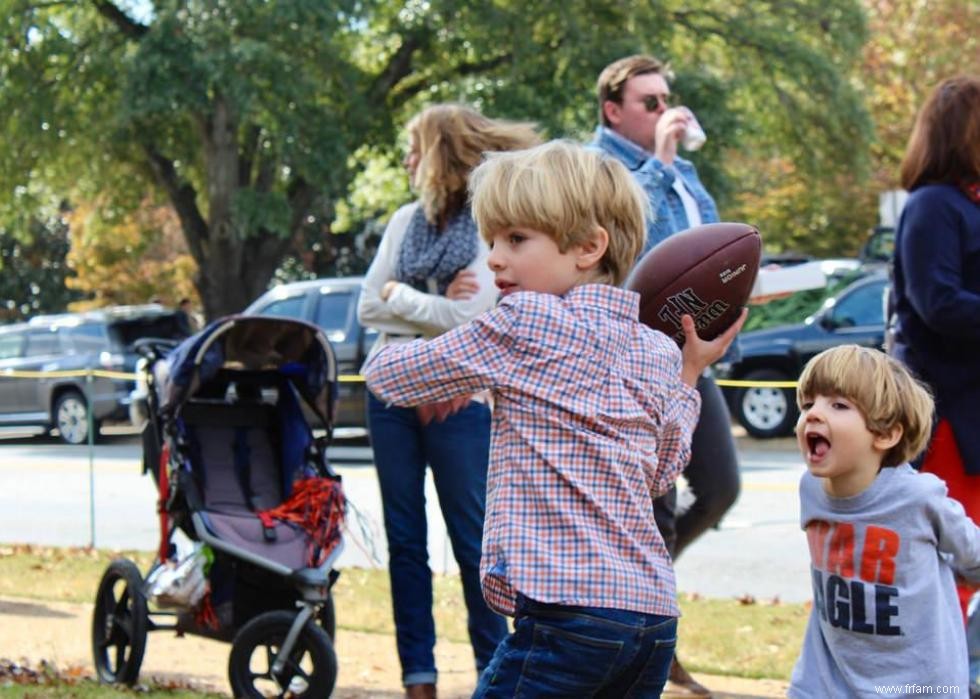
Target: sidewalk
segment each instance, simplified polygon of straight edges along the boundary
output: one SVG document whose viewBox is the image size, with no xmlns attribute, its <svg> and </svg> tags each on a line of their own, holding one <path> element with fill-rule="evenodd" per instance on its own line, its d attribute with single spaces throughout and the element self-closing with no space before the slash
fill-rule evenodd
<svg viewBox="0 0 980 699">
<path fill-rule="evenodd" d="M 91 648 L 91 604 L 72 604 L 0 596 L 0 657 L 37 664 L 43 659 L 52 662 L 60 669 L 78 665 L 92 673 Z M 394 637 L 339 629 L 336 647 L 340 667 L 337 687 L 333 696 L 337 699 L 396 699 L 402 697 Z M 141 677 L 167 679 L 184 678 L 200 688 L 229 693 L 226 672 L 230 645 L 195 637 L 176 638 L 170 631 L 149 634 Z M 471 649 L 467 644 L 440 642 L 436 649 L 440 674 L 439 691 L 441 699 L 463 699 L 469 697 L 475 683 Z M 786 683 L 768 680 L 750 680 L 695 674 L 696 678 L 714 691 L 716 699 L 739 699 L 785 697 Z"/>
</svg>

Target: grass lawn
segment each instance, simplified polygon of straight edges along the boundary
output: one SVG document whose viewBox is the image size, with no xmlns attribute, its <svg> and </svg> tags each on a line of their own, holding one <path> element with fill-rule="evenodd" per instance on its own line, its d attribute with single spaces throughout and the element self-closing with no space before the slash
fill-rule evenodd
<svg viewBox="0 0 980 699">
<path fill-rule="evenodd" d="M 681 594 L 680 647 L 685 666 L 694 671 L 754 678 L 788 679 L 801 645 L 808 612 L 807 606 L 800 604 L 776 604 L 766 601 L 697 598 Z M 114 557 L 124 556 L 133 558 L 145 573 L 153 557 L 152 553 L 23 546 L 0 545 L 0 595 L 73 602 L 93 602 L 98 582 L 105 568 Z M 334 589 L 338 626 L 352 630 L 393 635 L 387 571 L 345 568 Z M 436 575 L 435 581 L 435 617 L 440 638 L 467 643 L 465 608 L 458 577 Z M 21 687 L 16 694 L 8 694 L 0 678 L 0 697 L 76 697 L 86 699 L 95 693 L 38 694 L 28 693 Z M 165 692 L 158 696 L 189 697 L 202 695 Z M 97 696 L 125 696 L 105 693 Z"/>
<path fill-rule="evenodd" d="M 5 685 L 0 677 L 0 698 L 5 699 L 157 699 L 207 699 L 211 697 L 218 699 L 225 699 L 224 695 L 203 693 L 190 690 L 144 687 L 137 689 L 118 689 L 102 685 L 90 680 L 71 683 L 56 680 L 50 685 Z"/>
</svg>

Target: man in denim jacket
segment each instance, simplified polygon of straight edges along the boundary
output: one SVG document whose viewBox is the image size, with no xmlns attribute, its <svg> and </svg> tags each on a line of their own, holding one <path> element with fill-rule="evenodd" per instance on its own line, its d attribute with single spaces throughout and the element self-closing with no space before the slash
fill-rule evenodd
<svg viewBox="0 0 980 699">
<path fill-rule="evenodd" d="M 606 152 L 621 161 L 647 193 L 651 210 L 645 251 L 675 233 L 697 225 L 717 222 L 719 218 L 714 200 L 701 183 L 693 163 L 677 156 L 678 147 L 693 116 L 685 107 L 672 107 L 668 79 L 672 77 L 667 66 L 651 56 L 636 55 L 621 59 L 607 66 L 599 76 L 597 90 L 601 122 L 591 146 Z M 710 376 L 703 375 L 696 384 L 703 404 L 693 438 L 691 460 L 683 473 L 696 500 L 683 514 L 677 516 L 676 489 L 655 500 L 655 513 L 661 534 L 675 560 L 686 546 L 718 523 L 737 498 L 740 487 L 737 456 L 730 428 L 730 415 L 720 390 Z M 687 673 L 675 659 L 670 672 L 670 680 L 691 695 L 707 697 L 710 693 Z"/>
<path fill-rule="evenodd" d="M 682 139 L 691 116 L 684 107 L 671 107 L 672 99 L 667 79 L 671 77 L 668 67 L 653 57 L 638 55 L 618 60 L 604 69 L 599 79 L 598 94 L 601 122 L 592 145 L 614 156 L 626 166 L 648 194 L 653 216 L 648 223 L 647 250 L 674 233 L 696 225 L 718 222 L 718 214 L 714 200 L 704 187 L 693 164 L 677 155 L 678 143 Z"/>
</svg>

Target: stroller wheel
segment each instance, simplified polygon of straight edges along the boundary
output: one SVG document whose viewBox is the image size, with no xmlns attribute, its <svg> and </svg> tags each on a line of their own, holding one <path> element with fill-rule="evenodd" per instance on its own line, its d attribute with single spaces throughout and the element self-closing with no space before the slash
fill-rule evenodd
<svg viewBox="0 0 980 699">
<path fill-rule="evenodd" d="M 330 639 L 323 630 L 313 623 L 305 623 L 281 673 L 273 673 L 273 664 L 297 614 L 289 611 L 271 611 L 259 615 L 243 626 L 234 639 L 229 660 L 229 677 L 234 697 L 242 698 L 283 697 L 311 699 L 329 697 L 335 685 L 337 674 L 337 659 Z"/>
<path fill-rule="evenodd" d="M 93 617 L 92 634 L 92 644 L 95 667 L 100 681 L 106 683 L 134 684 L 137 680 L 144 653 L 149 622 L 147 603 L 142 591 L 143 581 L 137 566 L 128 559 L 117 559 L 109 565 L 99 584 Z"/>
<path fill-rule="evenodd" d="M 335 643 L 336 629 L 336 619 L 334 602 L 331 594 L 327 598 L 326 602 L 321 608 L 317 616 L 317 619 L 320 626 L 330 639 L 331 643 Z"/>
</svg>

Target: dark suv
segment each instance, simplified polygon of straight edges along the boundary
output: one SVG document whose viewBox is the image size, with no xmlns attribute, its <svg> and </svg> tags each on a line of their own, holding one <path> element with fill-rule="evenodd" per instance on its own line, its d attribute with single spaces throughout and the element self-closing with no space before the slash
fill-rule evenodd
<svg viewBox="0 0 980 699">
<path fill-rule="evenodd" d="M 808 360 L 821 351 L 837 345 L 850 343 L 882 349 L 884 341 L 884 302 L 888 281 L 884 273 L 876 272 L 857 280 L 826 301 L 820 310 L 799 324 L 777 326 L 740 334 L 738 340 L 739 356 L 736 361 L 723 360 L 715 365 L 717 378 L 753 381 L 796 381 Z M 798 417 L 795 389 L 770 387 L 739 387 L 724 389 L 734 416 L 750 435 L 759 438 L 777 437 L 791 434 Z"/>
<path fill-rule="evenodd" d="M 176 312 L 154 304 L 143 306 L 120 306 L 82 313 L 38 316 L 27 322 L 0 327 L 0 425 L 57 428 L 62 439 L 72 445 L 88 441 L 89 406 L 96 429 L 93 436 L 97 436 L 100 423 L 105 420 L 125 420 L 128 416 L 129 395 L 134 383 L 132 379 L 96 377 L 89 382 L 85 376 L 64 375 L 60 373 L 91 369 L 132 373 L 138 356 L 132 350 L 133 343 L 142 337 L 159 337 L 173 339 L 183 337 Z M 15 377 L 14 372 L 28 372 L 27 377 Z"/>
<path fill-rule="evenodd" d="M 357 308 L 363 277 L 345 277 L 341 278 L 327 278 L 283 284 L 268 291 L 247 307 L 243 313 L 247 315 L 272 315 L 304 320 L 321 328 L 335 350 L 340 376 L 338 411 L 334 435 L 339 438 L 358 438 L 366 436 L 365 385 L 357 377 L 368 351 L 377 337 L 377 331 L 360 326 L 357 317 Z"/>
</svg>

